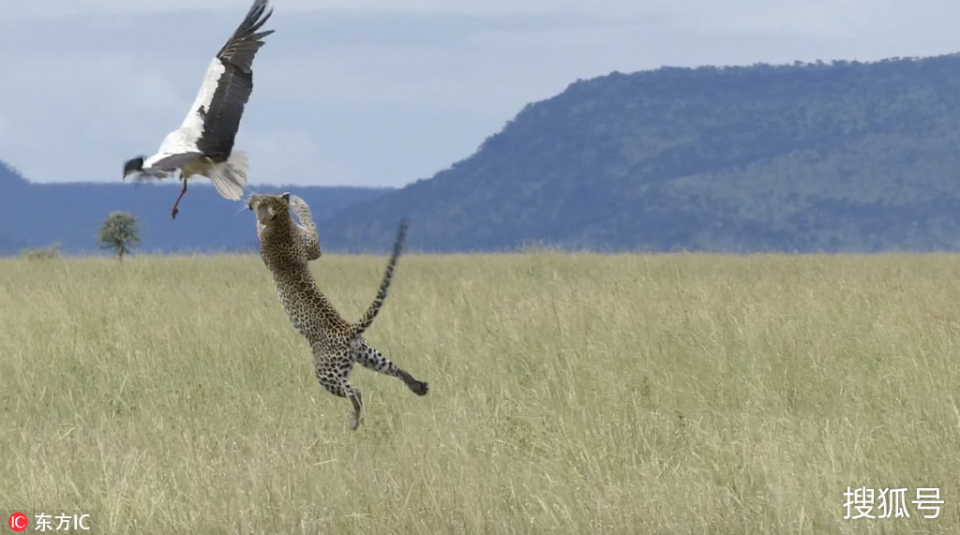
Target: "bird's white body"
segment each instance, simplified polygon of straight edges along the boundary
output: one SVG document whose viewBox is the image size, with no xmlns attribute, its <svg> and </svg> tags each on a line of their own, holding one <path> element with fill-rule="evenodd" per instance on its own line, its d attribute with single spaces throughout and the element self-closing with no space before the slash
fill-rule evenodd
<svg viewBox="0 0 960 535">
<path fill-rule="evenodd" d="M 215 162 L 204 156 L 197 146 L 197 141 L 204 133 L 204 120 L 199 111 L 210 107 L 221 76 L 226 70 L 220 59 L 214 58 L 209 65 L 203 82 L 194 102 L 180 127 L 165 137 L 157 153 L 144 161 L 143 173 L 156 176 L 165 176 L 179 169 L 184 179 L 197 175 L 210 179 L 219 195 L 229 200 L 238 200 L 242 198 L 243 191 L 247 184 L 248 163 L 245 153 L 241 151 L 232 151 L 226 162 Z"/>
<path fill-rule="evenodd" d="M 253 89 L 252 63 L 257 50 L 264 44 L 262 39 L 274 31 L 258 31 L 273 13 L 267 10 L 267 0 L 255 0 L 241 25 L 209 64 L 199 91 L 180 127 L 166 136 L 156 154 L 147 158 L 141 157 L 125 162 L 124 173 L 138 172 L 142 176 L 163 178 L 179 170 L 185 185 L 180 197 L 186 192 L 186 180 L 195 175 L 209 177 L 220 196 L 232 200 L 239 200 L 247 183 L 248 162 L 245 153 L 233 150 L 234 141 L 245 106 Z M 178 212 L 175 204 L 174 215 Z"/>
</svg>

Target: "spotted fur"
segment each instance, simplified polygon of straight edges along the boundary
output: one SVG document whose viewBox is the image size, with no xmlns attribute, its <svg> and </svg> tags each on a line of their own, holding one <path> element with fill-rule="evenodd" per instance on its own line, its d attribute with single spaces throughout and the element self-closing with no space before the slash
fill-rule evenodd
<svg viewBox="0 0 960 535">
<path fill-rule="evenodd" d="M 306 339 L 312 351 L 315 373 L 320 385 L 330 393 L 350 400 L 354 409 L 349 423 L 352 430 L 358 427 L 362 406 L 362 395 L 348 380 L 355 363 L 381 373 L 401 379 L 411 391 L 421 396 L 428 393 L 428 383 L 420 381 L 390 361 L 363 339 L 362 334 L 373 322 L 384 302 L 405 237 L 407 225 L 405 221 L 401 222 L 394 248 L 376 298 L 359 321 L 350 324 L 342 318 L 318 288 L 307 263 L 321 256 L 317 231 L 308 206 L 303 200 L 288 193 L 280 195 L 250 195 L 247 207 L 256 214 L 261 257 L 271 273 L 283 308 L 295 329 Z M 301 223 L 295 223 L 290 212 L 291 208 Z"/>
</svg>

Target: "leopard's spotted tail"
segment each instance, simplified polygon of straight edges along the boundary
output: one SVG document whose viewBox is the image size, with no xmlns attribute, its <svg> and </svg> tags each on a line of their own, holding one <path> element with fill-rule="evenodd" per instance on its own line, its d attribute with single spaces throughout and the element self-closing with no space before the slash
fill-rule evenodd
<svg viewBox="0 0 960 535">
<path fill-rule="evenodd" d="M 353 326 L 354 339 L 360 337 L 372 324 L 384 302 L 391 282 L 395 267 L 404 245 L 408 224 L 407 220 L 403 219 L 401 221 L 391 257 L 388 262 L 386 270 L 376 298 L 366 312 L 362 319 Z"/>
</svg>

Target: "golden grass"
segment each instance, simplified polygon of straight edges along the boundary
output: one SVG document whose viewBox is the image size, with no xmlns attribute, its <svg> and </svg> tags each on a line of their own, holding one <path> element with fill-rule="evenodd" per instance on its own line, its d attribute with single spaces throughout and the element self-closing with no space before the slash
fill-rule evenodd
<svg viewBox="0 0 960 535">
<path fill-rule="evenodd" d="M 0 507 L 93 513 L 100 533 L 911 533 L 960 532 L 960 364 L 960 258 L 948 255 L 847 257 L 534 254 L 494 256 L 412 256 L 402 258 L 391 294 L 366 339 L 431 386 L 431 394 L 418 399 L 398 380 L 357 368 L 353 381 L 365 395 L 365 418 L 358 432 L 346 430 L 349 402 L 325 393 L 314 381 L 307 349 L 284 316 L 265 267 L 253 256 L 106 259 L 0 262 L 0 425 Z M 910 504 L 911 519 L 843 520 L 846 487 L 889 488 L 939 487 L 946 503 L 938 519 L 927 520 Z M 321 287 L 347 318 L 358 318 L 375 294 L 386 258 L 325 256 L 313 266 Z"/>
</svg>

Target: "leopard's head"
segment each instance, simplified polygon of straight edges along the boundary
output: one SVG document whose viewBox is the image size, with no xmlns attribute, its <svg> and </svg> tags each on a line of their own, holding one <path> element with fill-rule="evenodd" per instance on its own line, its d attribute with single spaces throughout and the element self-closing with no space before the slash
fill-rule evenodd
<svg viewBox="0 0 960 535">
<path fill-rule="evenodd" d="M 257 218 L 258 225 L 269 226 L 284 219 L 289 219 L 290 193 L 287 192 L 280 195 L 254 194 L 250 195 L 247 202 L 248 209 L 254 212 Z"/>
</svg>

